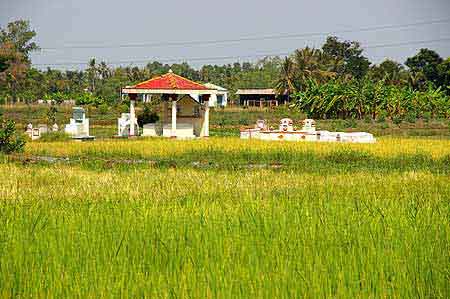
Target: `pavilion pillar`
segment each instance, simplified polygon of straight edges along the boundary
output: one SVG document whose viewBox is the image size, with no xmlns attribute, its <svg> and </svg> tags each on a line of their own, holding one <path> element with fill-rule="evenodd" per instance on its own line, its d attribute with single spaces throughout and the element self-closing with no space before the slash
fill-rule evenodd
<svg viewBox="0 0 450 299">
<path fill-rule="evenodd" d="M 135 103 L 137 96 L 136 94 L 129 94 L 130 100 L 130 136 L 135 136 Z"/>
<path fill-rule="evenodd" d="M 176 96 L 175 96 L 170 97 L 170 98 L 172 102 L 172 110 L 171 129 L 171 136 L 172 138 L 176 138 L 177 136 L 177 128 L 176 130 L 177 122 L 177 105 Z"/>
<path fill-rule="evenodd" d="M 209 137 L 209 111 L 210 107 L 209 106 L 209 99 L 210 95 L 202 95 L 202 97 L 204 105 L 203 124 L 202 123 L 201 137 Z"/>
</svg>

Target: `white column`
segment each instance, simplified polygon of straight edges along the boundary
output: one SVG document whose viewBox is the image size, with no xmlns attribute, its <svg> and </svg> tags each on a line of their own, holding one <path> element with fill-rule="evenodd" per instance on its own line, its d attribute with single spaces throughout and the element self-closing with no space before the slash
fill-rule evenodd
<svg viewBox="0 0 450 299">
<path fill-rule="evenodd" d="M 210 101 L 206 100 L 204 102 L 205 109 L 204 113 L 203 130 L 203 137 L 209 137 L 209 102 Z"/>
<path fill-rule="evenodd" d="M 177 135 L 176 129 L 177 117 L 177 102 L 176 100 L 172 100 L 172 112 L 171 129 L 171 137 L 176 137 Z"/>
<path fill-rule="evenodd" d="M 135 100 L 130 100 L 130 136 L 135 136 L 135 104 Z"/>
</svg>

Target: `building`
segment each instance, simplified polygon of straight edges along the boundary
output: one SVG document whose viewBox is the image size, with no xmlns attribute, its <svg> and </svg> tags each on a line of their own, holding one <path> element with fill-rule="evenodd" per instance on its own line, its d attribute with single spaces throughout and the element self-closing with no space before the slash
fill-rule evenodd
<svg viewBox="0 0 450 299">
<path fill-rule="evenodd" d="M 217 90 L 209 88 L 199 83 L 184 78 L 169 71 L 169 73 L 122 89 L 122 94 L 128 95 L 130 99 L 130 120 L 132 123 L 135 118 L 135 103 L 138 98 L 152 101 L 150 95 L 161 95 L 162 102 L 161 106 L 162 116 L 161 122 L 157 123 L 144 125 L 144 135 L 151 136 L 175 137 L 184 138 L 205 137 L 209 137 L 209 102 L 211 95 L 216 94 Z M 138 135 L 133 126 L 131 125 L 129 135 Z"/>
<path fill-rule="evenodd" d="M 239 97 L 239 102 L 240 106 L 247 107 L 261 107 L 259 108 L 277 106 L 284 103 L 288 102 L 288 97 L 286 94 L 282 95 L 277 95 L 274 89 L 238 89 L 236 93 Z"/>
<path fill-rule="evenodd" d="M 227 105 L 228 101 L 228 93 L 227 89 L 211 83 L 207 83 L 203 86 L 215 91 L 211 94 L 209 101 L 209 106 L 212 107 L 224 107 Z M 195 94 L 191 94 L 190 96 L 197 101 L 199 101 L 199 97 Z"/>
<path fill-rule="evenodd" d="M 206 83 L 205 86 L 210 89 L 216 90 L 216 93 L 215 93 L 211 95 L 209 105 L 210 103 L 210 107 L 223 107 L 227 106 L 228 100 L 228 90 L 220 86 L 210 83 Z"/>
</svg>

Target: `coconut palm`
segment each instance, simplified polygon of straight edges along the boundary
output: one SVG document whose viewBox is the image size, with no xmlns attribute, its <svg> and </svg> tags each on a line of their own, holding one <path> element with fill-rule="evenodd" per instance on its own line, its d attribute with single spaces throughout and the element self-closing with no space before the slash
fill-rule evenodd
<svg viewBox="0 0 450 299">
<path fill-rule="evenodd" d="M 301 87 L 305 86 L 306 82 L 310 79 L 314 80 L 318 82 L 323 82 L 330 78 L 335 76 L 335 73 L 331 71 L 331 67 L 330 60 L 320 49 L 316 49 L 307 47 L 305 48 L 296 50 L 294 53 L 294 58 L 296 70 L 298 81 Z"/>
<path fill-rule="evenodd" d="M 287 94 L 287 95 L 289 99 L 290 93 L 291 94 L 296 91 L 295 82 L 295 66 L 291 58 L 290 57 L 286 57 L 283 61 L 281 65 L 280 75 L 279 78 L 275 84 L 275 89 L 277 94 Z"/>
</svg>

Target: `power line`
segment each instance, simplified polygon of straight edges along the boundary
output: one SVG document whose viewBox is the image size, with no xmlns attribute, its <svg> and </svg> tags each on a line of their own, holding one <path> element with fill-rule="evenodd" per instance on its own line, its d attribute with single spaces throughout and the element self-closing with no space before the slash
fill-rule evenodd
<svg viewBox="0 0 450 299">
<path fill-rule="evenodd" d="M 245 37 L 233 39 L 214 40 L 194 41 L 172 42 L 144 43 L 125 44 L 107 45 L 94 44 L 90 45 L 70 45 L 58 47 L 44 47 L 40 50 L 80 49 L 94 49 L 117 48 L 145 48 L 154 47 L 175 46 L 204 45 L 219 44 L 252 41 L 285 39 L 333 35 L 337 34 L 359 32 L 375 31 L 379 30 L 398 29 L 424 25 L 441 24 L 450 22 L 450 19 L 441 19 L 439 20 L 426 21 L 406 24 L 396 25 L 387 25 L 361 28 L 326 32 L 305 33 L 295 34 L 285 34 L 250 37 Z"/>
<path fill-rule="evenodd" d="M 248 55 L 223 56 L 207 57 L 192 57 L 170 58 L 161 59 L 155 58 L 144 58 L 129 60 L 125 60 L 111 61 L 106 64 L 112 65 L 125 64 L 136 64 L 147 63 L 151 61 L 156 61 L 164 63 L 170 62 L 185 61 L 220 61 L 232 59 L 253 58 L 265 57 L 282 56 L 286 56 L 293 52 L 280 52 L 276 53 L 264 53 Z M 419 44 L 423 44 L 439 42 L 446 42 L 450 41 L 450 37 L 446 38 L 435 39 L 425 40 L 383 44 L 361 47 L 364 49 L 370 49 L 383 48 L 403 46 Z M 89 62 L 60 62 L 62 63 L 38 64 L 32 64 L 35 66 L 60 66 L 83 65 L 87 65 Z"/>
<path fill-rule="evenodd" d="M 267 53 L 263 54 L 244 55 L 236 56 L 226 56 L 204 57 L 191 57 L 162 59 L 153 58 L 128 60 L 114 61 L 108 62 L 107 64 L 117 64 L 132 63 L 130 64 L 137 63 L 146 63 L 152 61 L 157 61 L 162 63 L 166 62 L 187 61 L 213 61 L 233 59 L 246 58 L 253 58 L 271 56 L 279 56 L 288 55 L 289 53 Z M 87 62 L 61 62 L 63 63 L 45 64 L 32 64 L 36 66 L 71 65 L 87 65 Z"/>
</svg>

